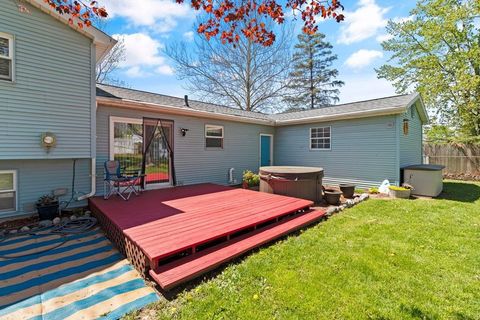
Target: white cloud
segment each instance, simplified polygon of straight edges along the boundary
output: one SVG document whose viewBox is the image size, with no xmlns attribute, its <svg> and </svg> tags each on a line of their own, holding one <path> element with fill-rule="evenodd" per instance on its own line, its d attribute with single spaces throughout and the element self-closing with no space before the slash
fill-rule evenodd
<svg viewBox="0 0 480 320">
<path fill-rule="evenodd" d="M 149 75 L 148 73 L 142 70 L 140 66 L 136 66 L 128 68 L 126 71 L 125 70 L 126 75 L 132 78 L 138 78 L 145 77 Z"/>
<path fill-rule="evenodd" d="M 390 34 L 383 34 L 378 36 L 377 35 L 376 39 L 378 42 L 382 42 L 387 41 L 393 38 L 394 37 Z"/>
<path fill-rule="evenodd" d="M 413 14 L 412 16 L 402 17 L 396 17 L 392 19 L 394 21 L 392 22 L 399 23 L 403 23 L 411 21 L 413 21 L 414 17 Z"/>
<path fill-rule="evenodd" d="M 136 26 L 141 26 L 148 27 L 157 32 L 161 33 L 170 31 L 176 27 L 178 19 L 192 16 L 192 11 L 184 4 L 178 4 L 174 1 L 168 0 L 135 0 L 134 3 L 130 0 L 104 0 L 103 4 L 104 4 L 110 16 L 113 17 L 119 16 L 124 18 L 130 23 Z"/>
<path fill-rule="evenodd" d="M 122 38 L 124 42 L 126 56 L 126 60 L 121 63 L 119 67 L 125 70 L 126 74 L 131 77 L 145 77 L 154 73 L 166 75 L 172 75 L 173 71 L 166 62 L 165 58 L 161 56 L 160 51 L 163 46 L 160 42 L 152 38 L 148 34 L 142 33 L 134 33 L 132 34 L 116 34 L 112 36 L 117 39 Z"/>
<path fill-rule="evenodd" d="M 174 73 L 173 69 L 169 66 L 167 65 L 163 65 L 157 68 L 156 67 L 156 72 L 160 74 L 167 75 L 173 75 Z"/>
<path fill-rule="evenodd" d="M 353 12 L 345 12 L 345 20 L 344 25 L 341 26 L 339 40 L 338 38 L 338 43 L 347 44 L 358 42 L 374 36 L 387 25 L 387 19 L 383 16 L 391 9 L 381 7 L 376 4 L 375 0 L 360 0 L 358 9 Z"/>
<path fill-rule="evenodd" d="M 351 55 L 348 58 L 345 63 L 345 65 L 355 69 L 359 69 L 367 66 L 371 64 L 375 59 L 383 57 L 383 53 L 381 51 L 373 50 L 368 50 L 362 49 L 355 52 Z"/>
<path fill-rule="evenodd" d="M 193 41 L 194 39 L 194 32 L 192 31 L 187 31 L 189 32 L 185 32 L 183 35 L 184 39 L 188 41 Z"/>
<path fill-rule="evenodd" d="M 342 77 L 342 80 L 345 81 L 345 86 L 341 88 L 340 99 L 340 103 L 345 103 L 364 100 L 373 99 L 394 95 L 396 94 L 394 89 L 389 82 L 383 79 L 377 79 L 376 74 L 372 73 L 366 74 L 362 74 L 346 77 Z"/>
</svg>

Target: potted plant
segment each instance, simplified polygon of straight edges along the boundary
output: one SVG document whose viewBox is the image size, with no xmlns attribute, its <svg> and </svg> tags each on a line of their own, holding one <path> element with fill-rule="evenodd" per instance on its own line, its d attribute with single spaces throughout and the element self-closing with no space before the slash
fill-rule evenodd
<svg viewBox="0 0 480 320">
<path fill-rule="evenodd" d="M 46 220 L 52 220 L 59 215 L 59 203 L 58 198 L 53 195 L 45 195 L 41 197 L 40 197 L 36 203 L 36 207 L 39 217 L 39 221 Z"/>
<path fill-rule="evenodd" d="M 403 184 L 401 187 L 395 186 L 390 186 L 389 189 L 389 193 L 390 197 L 400 199 L 409 199 L 411 194 L 411 190 L 414 188 L 412 186 L 407 184 Z"/>
<path fill-rule="evenodd" d="M 248 189 L 257 190 L 258 192 L 260 182 L 260 178 L 258 174 L 256 174 L 249 170 L 245 170 L 243 173 L 243 181 L 242 186 L 244 189 Z"/>
</svg>

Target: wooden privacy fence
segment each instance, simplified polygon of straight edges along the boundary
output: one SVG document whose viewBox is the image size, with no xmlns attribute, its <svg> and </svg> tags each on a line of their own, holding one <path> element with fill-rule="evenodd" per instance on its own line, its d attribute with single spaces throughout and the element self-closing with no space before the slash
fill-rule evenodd
<svg viewBox="0 0 480 320">
<path fill-rule="evenodd" d="M 460 145 L 448 144 L 444 145 L 428 144 L 423 144 L 424 159 L 424 163 L 444 165 L 445 167 L 444 173 L 448 175 L 449 174 L 480 175 L 480 144 L 470 145 Z"/>
</svg>

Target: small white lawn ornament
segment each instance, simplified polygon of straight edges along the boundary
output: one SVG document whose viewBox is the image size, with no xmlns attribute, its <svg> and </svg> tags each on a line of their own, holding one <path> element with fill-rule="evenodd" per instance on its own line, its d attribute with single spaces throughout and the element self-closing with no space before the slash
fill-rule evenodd
<svg viewBox="0 0 480 320">
<path fill-rule="evenodd" d="M 389 179 L 388 181 L 387 179 L 383 181 L 378 189 L 379 193 L 385 194 L 389 194 L 389 190 L 390 184 Z"/>
</svg>

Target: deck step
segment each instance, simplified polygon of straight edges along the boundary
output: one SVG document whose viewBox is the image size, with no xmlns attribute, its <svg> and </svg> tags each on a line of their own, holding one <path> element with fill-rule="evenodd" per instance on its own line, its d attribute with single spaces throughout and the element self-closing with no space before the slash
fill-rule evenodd
<svg viewBox="0 0 480 320">
<path fill-rule="evenodd" d="M 287 218 L 275 223 L 256 230 L 200 252 L 158 267 L 154 270 L 150 270 L 150 275 L 164 290 L 168 290 L 182 283 L 186 282 L 214 269 L 222 264 L 239 256 L 250 250 L 260 246 L 312 223 L 317 221 L 325 215 L 325 210 L 315 210 L 302 214 Z"/>
</svg>

